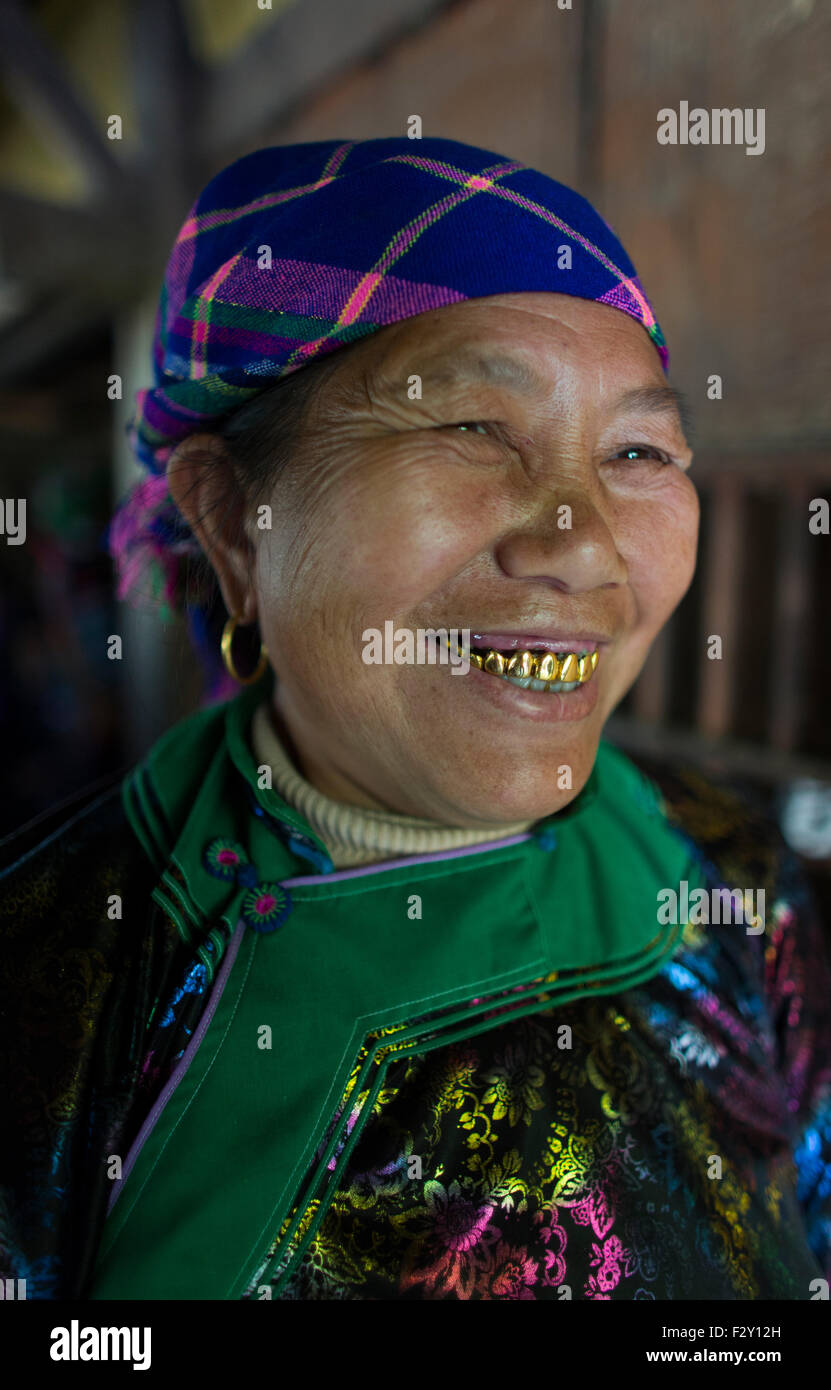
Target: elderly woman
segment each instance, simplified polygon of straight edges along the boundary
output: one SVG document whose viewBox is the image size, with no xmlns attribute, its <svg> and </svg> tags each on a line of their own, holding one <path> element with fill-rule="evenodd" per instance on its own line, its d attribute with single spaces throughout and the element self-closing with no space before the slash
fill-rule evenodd
<svg viewBox="0 0 831 1390">
<path fill-rule="evenodd" d="M 12 1064 L 3 1104 L 3 1269 L 37 1297 L 204 1299 L 812 1299 L 831 1270 L 829 971 L 811 898 L 775 830 L 731 791 L 690 774 L 637 766 L 600 736 L 693 577 L 699 516 L 688 445 L 663 337 L 634 268 L 611 228 L 580 195 L 518 162 L 444 139 L 388 139 L 260 149 L 217 175 L 193 206 L 170 256 L 157 322 L 154 389 L 140 392 L 130 437 L 151 474 L 122 508 L 111 533 L 127 593 L 155 566 L 202 648 L 220 653 L 237 692 L 183 720 L 125 777 L 19 832 L 5 847 L 3 1023 Z"/>
</svg>

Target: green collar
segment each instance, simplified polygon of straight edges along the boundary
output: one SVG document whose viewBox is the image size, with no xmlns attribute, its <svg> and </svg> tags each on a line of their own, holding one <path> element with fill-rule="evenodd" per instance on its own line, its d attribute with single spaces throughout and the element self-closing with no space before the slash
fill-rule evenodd
<svg viewBox="0 0 831 1390">
<path fill-rule="evenodd" d="M 210 976 L 241 916 L 255 930 L 269 932 L 279 927 L 291 911 L 293 880 L 327 882 L 366 875 L 366 869 L 336 874 L 327 849 L 306 820 L 273 789 L 262 785 L 248 733 L 256 706 L 273 693 L 273 672 L 229 701 L 189 715 L 161 737 L 123 783 L 124 804 L 133 829 L 160 874 L 153 898 L 170 914 L 185 942 L 195 939 Z M 523 841 L 551 850 L 565 828 L 589 822 L 611 802 L 637 799 L 644 806 L 645 779 L 621 754 L 601 743 L 592 773 L 582 791 L 568 807 L 536 822 L 529 834 L 453 852 L 411 857 L 404 861 L 404 870 L 474 855 L 482 867 Z M 373 874 L 395 872 L 397 860 L 371 867 Z"/>
</svg>

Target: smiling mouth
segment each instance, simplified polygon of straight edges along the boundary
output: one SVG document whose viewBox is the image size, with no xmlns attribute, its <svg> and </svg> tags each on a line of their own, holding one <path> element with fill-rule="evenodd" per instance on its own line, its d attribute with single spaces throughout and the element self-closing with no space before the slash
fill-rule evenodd
<svg viewBox="0 0 831 1390">
<path fill-rule="evenodd" d="M 599 650 L 588 652 L 584 650 L 555 653 L 545 650 L 502 651 L 491 647 L 472 647 L 468 650 L 457 645 L 458 652 L 469 655 L 470 663 L 484 672 L 521 688 L 539 692 L 568 693 L 587 683 L 592 678 L 599 662 Z"/>
</svg>

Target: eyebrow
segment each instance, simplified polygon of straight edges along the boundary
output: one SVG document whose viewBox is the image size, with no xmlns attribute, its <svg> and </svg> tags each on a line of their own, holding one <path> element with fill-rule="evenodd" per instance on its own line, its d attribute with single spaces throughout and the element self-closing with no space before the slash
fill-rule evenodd
<svg viewBox="0 0 831 1390">
<path fill-rule="evenodd" d="M 694 429 L 694 412 L 689 398 L 678 388 L 668 384 L 631 389 L 624 393 L 613 404 L 613 409 L 619 412 L 629 410 L 655 414 L 671 412 L 676 414 L 680 420 L 685 436 L 691 436 Z"/>
<path fill-rule="evenodd" d="M 467 382 L 509 386 L 524 395 L 539 394 L 547 389 L 547 382 L 534 369 L 520 359 L 508 356 L 463 352 L 457 354 L 451 363 L 426 369 L 422 376 L 422 387 L 426 385 L 441 386 Z M 674 413 L 678 417 L 685 435 L 690 437 L 694 428 L 694 412 L 689 398 L 679 389 L 668 384 L 630 388 L 609 405 L 614 413 L 635 412 L 650 414 Z"/>
</svg>

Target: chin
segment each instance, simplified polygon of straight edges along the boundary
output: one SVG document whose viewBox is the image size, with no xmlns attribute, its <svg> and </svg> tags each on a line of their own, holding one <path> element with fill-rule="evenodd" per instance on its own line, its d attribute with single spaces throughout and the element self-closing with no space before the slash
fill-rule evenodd
<svg viewBox="0 0 831 1390">
<path fill-rule="evenodd" d="M 594 751 L 589 759 L 581 757 L 579 766 L 565 758 L 559 763 L 551 761 L 549 775 L 544 779 L 530 775 L 530 770 L 525 768 L 525 775 L 512 781 L 510 775 L 504 776 L 494 767 L 490 784 L 480 786 L 481 781 L 487 782 L 487 763 L 484 759 L 475 776 L 467 778 L 468 797 L 463 803 L 459 802 L 457 785 L 445 789 L 448 803 L 456 802 L 456 817 L 461 825 L 463 816 L 470 828 L 493 824 L 495 828 L 517 822 L 534 822 L 564 809 L 575 800 L 589 779 L 594 761 Z M 566 765 L 571 767 L 571 788 L 557 787 L 562 776 L 560 769 Z M 449 821 L 453 813 L 448 811 Z"/>
</svg>

